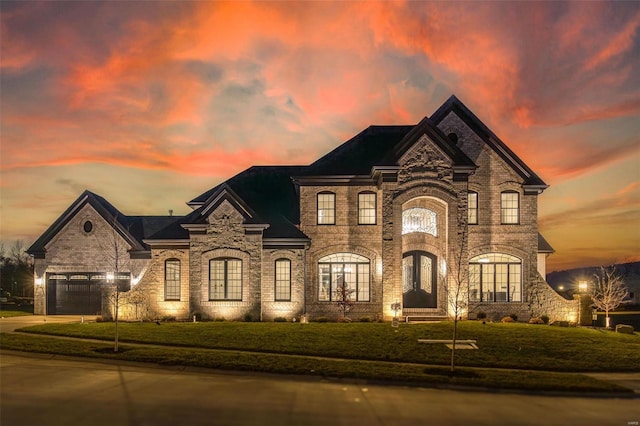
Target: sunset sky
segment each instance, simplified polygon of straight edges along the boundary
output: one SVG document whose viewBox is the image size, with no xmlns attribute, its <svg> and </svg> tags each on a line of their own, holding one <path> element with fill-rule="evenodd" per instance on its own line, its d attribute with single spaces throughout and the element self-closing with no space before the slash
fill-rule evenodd
<svg viewBox="0 0 640 426">
<path fill-rule="evenodd" d="M 186 214 L 189 210 L 185 202 L 251 165 L 308 164 L 371 124 L 414 124 L 435 111 L 452 93 L 457 96 L 551 186 L 539 199 L 539 229 L 557 252 L 548 259 L 548 271 L 640 259 L 640 2 L 269 2 L 108 2 L 86 1 L 9 2 L 0 2 L 1 129 L 0 236 L 6 245 L 20 238 L 28 246 L 86 189 L 98 193 L 128 215 Z"/>
</svg>

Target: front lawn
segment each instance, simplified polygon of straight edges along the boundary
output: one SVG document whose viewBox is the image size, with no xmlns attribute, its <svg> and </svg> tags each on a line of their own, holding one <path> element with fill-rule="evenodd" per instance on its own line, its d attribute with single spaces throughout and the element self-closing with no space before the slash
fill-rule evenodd
<svg viewBox="0 0 640 426">
<path fill-rule="evenodd" d="M 87 357 L 158 363 L 164 365 L 175 365 L 284 374 L 294 374 L 335 378 L 357 379 L 407 385 L 437 386 L 446 385 L 468 386 L 533 391 L 546 391 L 603 393 L 632 394 L 630 390 L 614 384 L 597 380 L 586 375 L 554 372 L 475 368 L 463 367 L 456 369 L 456 374 L 451 377 L 447 367 L 377 361 L 349 360 L 276 354 L 178 347 L 121 345 L 118 353 L 113 353 L 113 343 L 56 338 L 50 336 L 15 333 L 1 333 L 0 345 L 4 349 Z"/>
<path fill-rule="evenodd" d="M 0 307 L 0 317 L 6 318 L 11 317 L 20 316 L 33 315 L 33 305 L 25 305 L 21 306 L 13 304 L 2 304 Z"/>
<path fill-rule="evenodd" d="M 450 350 L 442 344 L 418 344 L 417 339 L 450 339 L 453 324 L 449 322 L 422 324 L 402 324 L 397 329 L 386 323 L 313 323 L 309 324 L 272 323 L 211 322 L 189 323 L 152 323 L 120 323 L 120 341 L 200 348 L 220 349 L 378 361 L 388 361 L 437 365 L 448 365 L 450 361 Z M 487 323 L 467 321 L 459 323 L 459 339 L 476 339 L 479 350 L 457 350 L 457 365 L 470 367 L 503 368 L 567 372 L 640 371 L 640 338 L 639 334 L 629 335 L 583 328 L 564 328 L 542 325 Z M 92 323 L 88 324 L 50 324 L 33 326 L 20 330 L 25 332 L 113 340 L 114 323 Z"/>
</svg>

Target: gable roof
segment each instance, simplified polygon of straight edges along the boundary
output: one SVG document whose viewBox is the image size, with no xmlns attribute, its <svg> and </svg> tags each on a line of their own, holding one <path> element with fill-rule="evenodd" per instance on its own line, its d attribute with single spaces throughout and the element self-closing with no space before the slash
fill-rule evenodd
<svg viewBox="0 0 640 426">
<path fill-rule="evenodd" d="M 455 113 L 468 126 L 514 170 L 524 179 L 523 185 L 527 185 L 535 187 L 541 190 L 547 189 L 548 185 L 539 177 L 499 138 L 472 112 L 453 94 L 430 118 L 437 125 L 441 123 L 451 112 Z"/>
<path fill-rule="evenodd" d="M 307 168 L 305 175 L 312 176 L 332 175 L 341 176 L 369 176 L 375 166 L 398 166 L 398 162 L 404 153 L 408 150 L 425 134 L 453 161 L 454 165 L 475 168 L 473 161 L 458 147 L 447 138 L 427 116 L 416 125 L 380 126 L 371 126 L 316 161 Z"/>
<path fill-rule="evenodd" d="M 180 217 L 172 216 L 127 216 L 122 213 L 104 198 L 86 189 L 62 214 L 32 245 L 26 252 L 37 257 L 45 255 L 46 246 L 75 216 L 87 204 L 94 208 L 99 215 L 117 231 L 119 235 L 127 241 L 132 247 L 131 252 L 143 252 L 148 250 L 148 246 L 142 240 L 157 230 L 164 227 L 170 222 L 176 221 Z"/>
<path fill-rule="evenodd" d="M 306 166 L 254 166 L 249 168 L 191 200 L 188 204 L 196 209 L 185 217 L 152 235 L 149 239 L 161 239 L 188 238 L 188 232 L 181 225 L 196 223 L 205 223 L 210 209 L 211 203 L 225 191 L 229 194 L 233 194 L 236 203 L 241 205 L 252 216 L 244 223 L 264 223 L 270 225 L 263 233 L 264 238 L 290 238 L 309 239 L 296 225 L 299 221 L 299 200 L 290 176 L 304 173 Z"/>
</svg>

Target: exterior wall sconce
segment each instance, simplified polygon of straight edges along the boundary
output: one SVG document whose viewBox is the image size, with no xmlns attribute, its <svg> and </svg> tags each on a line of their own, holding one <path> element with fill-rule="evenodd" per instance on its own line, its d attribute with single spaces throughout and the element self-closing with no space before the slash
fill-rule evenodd
<svg viewBox="0 0 640 426">
<path fill-rule="evenodd" d="M 42 286 L 44 281 L 42 277 L 36 277 L 35 280 L 35 285 L 40 286 Z"/>
<path fill-rule="evenodd" d="M 114 274 L 113 272 L 110 272 L 106 273 L 106 279 L 107 283 L 112 284 L 114 281 Z"/>
</svg>

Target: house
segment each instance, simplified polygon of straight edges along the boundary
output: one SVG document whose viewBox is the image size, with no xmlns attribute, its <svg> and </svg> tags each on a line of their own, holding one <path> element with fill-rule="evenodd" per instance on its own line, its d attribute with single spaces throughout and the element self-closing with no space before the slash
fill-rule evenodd
<svg viewBox="0 0 640 426">
<path fill-rule="evenodd" d="M 577 304 L 558 295 L 544 280 L 546 257 L 554 251 L 538 232 L 537 213 L 538 197 L 548 186 L 459 100 L 453 95 L 433 115 L 412 126 L 371 126 L 308 166 L 253 166 L 186 203 L 193 209 L 187 216 L 126 216 L 100 196 L 86 190 L 27 251 L 35 258 L 35 313 L 112 314 L 114 286 L 104 284 L 118 282 L 122 291 L 121 318 L 215 318 L 261 320 L 330 317 L 342 315 L 336 305 L 339 287 L 347 288 L 352 318 L 391 319 L 395 314 L 405 317 L 444 317 L 450 315 L 452 289 L 459 288 L 466 306 L 462 316 L 473 318 L 480 311 L 496 318 L 515 313 L 522 319 L 545 314 L 554 319 L 575 319 Z"/>
</svg>

